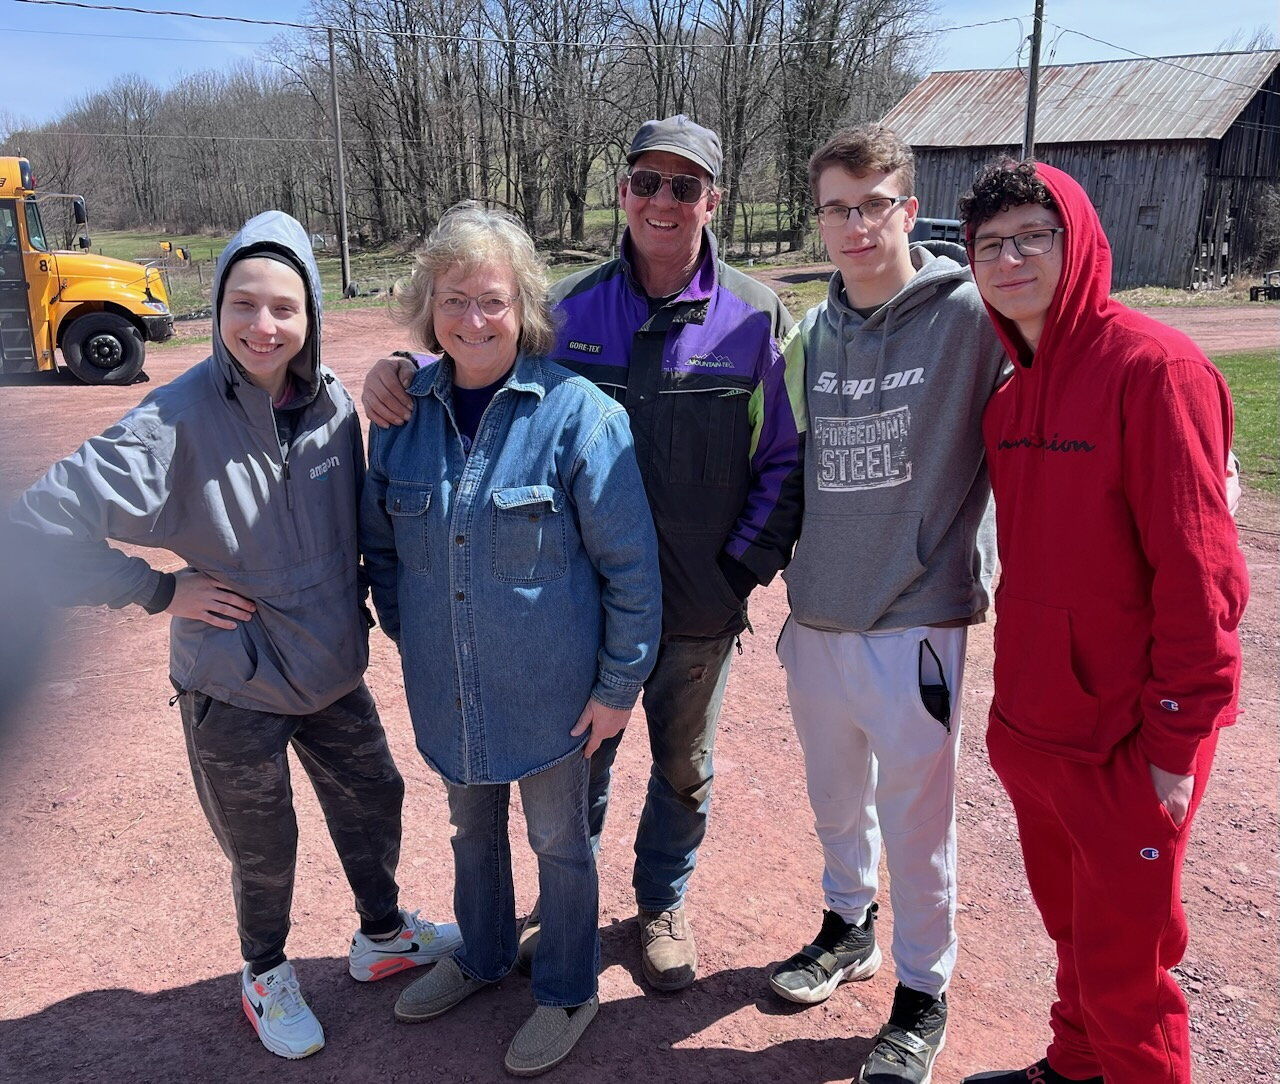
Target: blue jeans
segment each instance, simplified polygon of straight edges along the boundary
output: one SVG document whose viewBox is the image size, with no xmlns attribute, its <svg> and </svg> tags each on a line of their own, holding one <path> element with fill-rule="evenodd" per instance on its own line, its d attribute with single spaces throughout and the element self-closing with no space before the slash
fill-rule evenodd
<svg viewBox="0 0 1280 1084">
<path fill-rule="evenodd" d="M 575 752 L 560 763 L 518 781 L 530 845 L 537 856 L 542 932 L 532 966 L 532 991 L 537 1004 L 562 1007 L 578 1006 L 596 995 L 599 959 L 598 884 L 594 855 L 589 842 L 586 813 L 587 761 Z M 495 982 L 507 975 L 515 961 L 518 942 L 508 826 L 510 784 L 447 785 L 455 862 L 454 910 L 465 944 L 455 957 L 465 974 L 482 981 Z"/>
<path fill-rule="evenodd" d="M 665 641 L 661 645 L 655 669 L 644 685 L 643 702 L 648 728 L 652 762 L 647 794 L 635 841 L 636 862 L 632 879 L 639 908 L 654 911 L 677 908 L 682 905 L 685 887 L 695 867 L 697 851 L 705 835 L 711 796 L 715 734 L 736 635 L 714 640 Z M 588 811 L 592 850 L 598 850 L 608 802 L 612 766 L 621 737 L 605 742 L 591 759 Z"/>
</svg>

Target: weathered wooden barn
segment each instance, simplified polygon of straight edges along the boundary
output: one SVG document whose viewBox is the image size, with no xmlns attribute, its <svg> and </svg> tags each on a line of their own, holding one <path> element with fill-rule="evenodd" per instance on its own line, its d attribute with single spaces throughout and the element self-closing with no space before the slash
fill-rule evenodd
<svg viewBox="0 0 1280 1084">
<path fill-rule="evenodd" d="M 1041 67 L 1035 141 L 1036 158 L 1066 170 L 1080 181 L 1097 207 L 1114 251 L 1114 289 L 1144 285 L 1215 286 L 1246 268 L 1255 250 L 1254 199 L 1264 186 L 1280 184 L 1280 51 L 1252 51 L 1048 66 Z M 1027 77 L 1022 69 L 933 72 L 883 118 L 917 153 L 917 189 L 923 215 L 952 219 L 958 198 L 981 166 L 1001 153 L 1019 155 L 1024 129 Z"/>
</svg>

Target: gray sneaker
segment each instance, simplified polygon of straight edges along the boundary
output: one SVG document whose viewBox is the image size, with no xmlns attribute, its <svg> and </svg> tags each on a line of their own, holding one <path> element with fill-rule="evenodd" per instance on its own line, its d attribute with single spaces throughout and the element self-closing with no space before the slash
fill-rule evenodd
<svg viewBox="0 0 1280 1084">
<path fill-rule="evenodd" d="M 492 984 L 474 979 L 464 973 L 453 956 L 449 956 L 402 991 L 394 1007 L 394 1014 L 397 1020 L 408 1023 L 424 1021 L 442 1015 L 470 995 Z"/>
<path fill-rule="evenodd" d="M 597 996 L 583 1004 L 570 1008 L 539 1006 L 515 1035 L 505 1056 L 504 1065 L 507 1071 L 515 1076 L 528 1077 L 539 1075 L 551 1069 L 566 1058 L 598 1011 L 599 1003 Z"/>
<path fill-rule="evenodd" d="M 782 998 L 801 1004 L 816 1004 L 826 1000 L 841 982 L 863 980 L 872 977 L 880 966 L 882 958 L 876 942 L 874 925 L 879 906 L 872 902 L 862 923 L 856 925 L 848 922 L 835 912 L 824 911 L 822 927 L 812 943 L 804 947 L 776 968 L 769 979 L 770 988 Z"/>
<path fill-rule="evenodd" d="M 932 1078 L 932 1066 L 945 1041 L 947 1014 L 946 994 L 936 998 L 898 983 L 889 1022 L 881 1028 L 874 1046 L 854 1084 L 929 1084 Z"/>
</svg>

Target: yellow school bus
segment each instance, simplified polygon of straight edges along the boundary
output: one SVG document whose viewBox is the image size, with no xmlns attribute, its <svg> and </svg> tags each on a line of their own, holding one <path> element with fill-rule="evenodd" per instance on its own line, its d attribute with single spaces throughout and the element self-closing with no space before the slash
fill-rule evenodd
<svg viewBox="0 0 1280 1084">
<path fill-rule="evenodd" d="M 0 373 L 32 373 L 57 370 L 56 350 L 61 350 L 63 363 L 79 379 L 90 384 L 127 384 L 136 379 L 144 364 L 144 343 L 164 341 L 173 335 L 173 320 L 164 279 L 157 269 L 88 252 L 89 238 L 81 234 L 78 251 L 55 251 L 47 239 L 36 200 L 35 181 L 27 158 L 0 157 Z M 86 221 L 84 200 L 77 196 L 65 196 L 72 200 L 76 222 L 83 227 Z"/>
</svg>

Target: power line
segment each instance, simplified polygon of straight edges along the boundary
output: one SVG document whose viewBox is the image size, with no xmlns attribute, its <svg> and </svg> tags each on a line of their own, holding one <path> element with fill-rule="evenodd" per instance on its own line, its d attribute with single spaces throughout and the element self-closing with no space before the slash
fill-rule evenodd
<svg viewBox="0 0 1280 1084">
<path fill-rule="evenodd" d="M 149 9 L 131 6 L 90 4 L 79 0 L 13 0 L 13 2 L 37 6 L 72 8 L 90 11 L 156 15 L 307 31 L 324 31 L 454 43 L 508 46 L 546 46 L 599 49 L 605 47 L 623 50 L 674 49 L 752 49 L 767 47 L 840 44 L 846 41 L 845 37 L 822 39 L 789 39 L 776 42 L 606 42 L 599 40 L 578 40 L 510 38 L 481 35 L 449 34 L 427 31 L 400 31 L 376 27 L 315 24 L 163 9 Z M 1019 21 L 1013 16 L 960 25 L 900 32 L 897 36 L 901 39 L 954 32 Z"/>
<path fill-rule="evenodd" d="M 1088 40 L 1128 54 L 1136 58 L 1151 61 L 1208 79 L 1221 82 L 1253 91 L 1280 96 L 1280 92 L 1267 90 L 1261 87 L 1205 72 L 1191 66 L 1177 63 L 1171 58 L 1154 57 L 1096 37 L 1083 32 L 1054 23 L 1049 23 L 1060 31 L 1082 37 Z M 30 2 L 30 0 L 21 0 L 21 2 Z"/>
<path fill-rule="evenodd" d="M 170 42 L 191 44 L 240 45 L 252 45 L 263 46 L 271 44 L 270 39 L 217 39 L 104 33 L 5 27 L 0 27 L 0 33 L 29 34 L 51 36 L 72 36 L 86 38 Z"/>
</svg>

